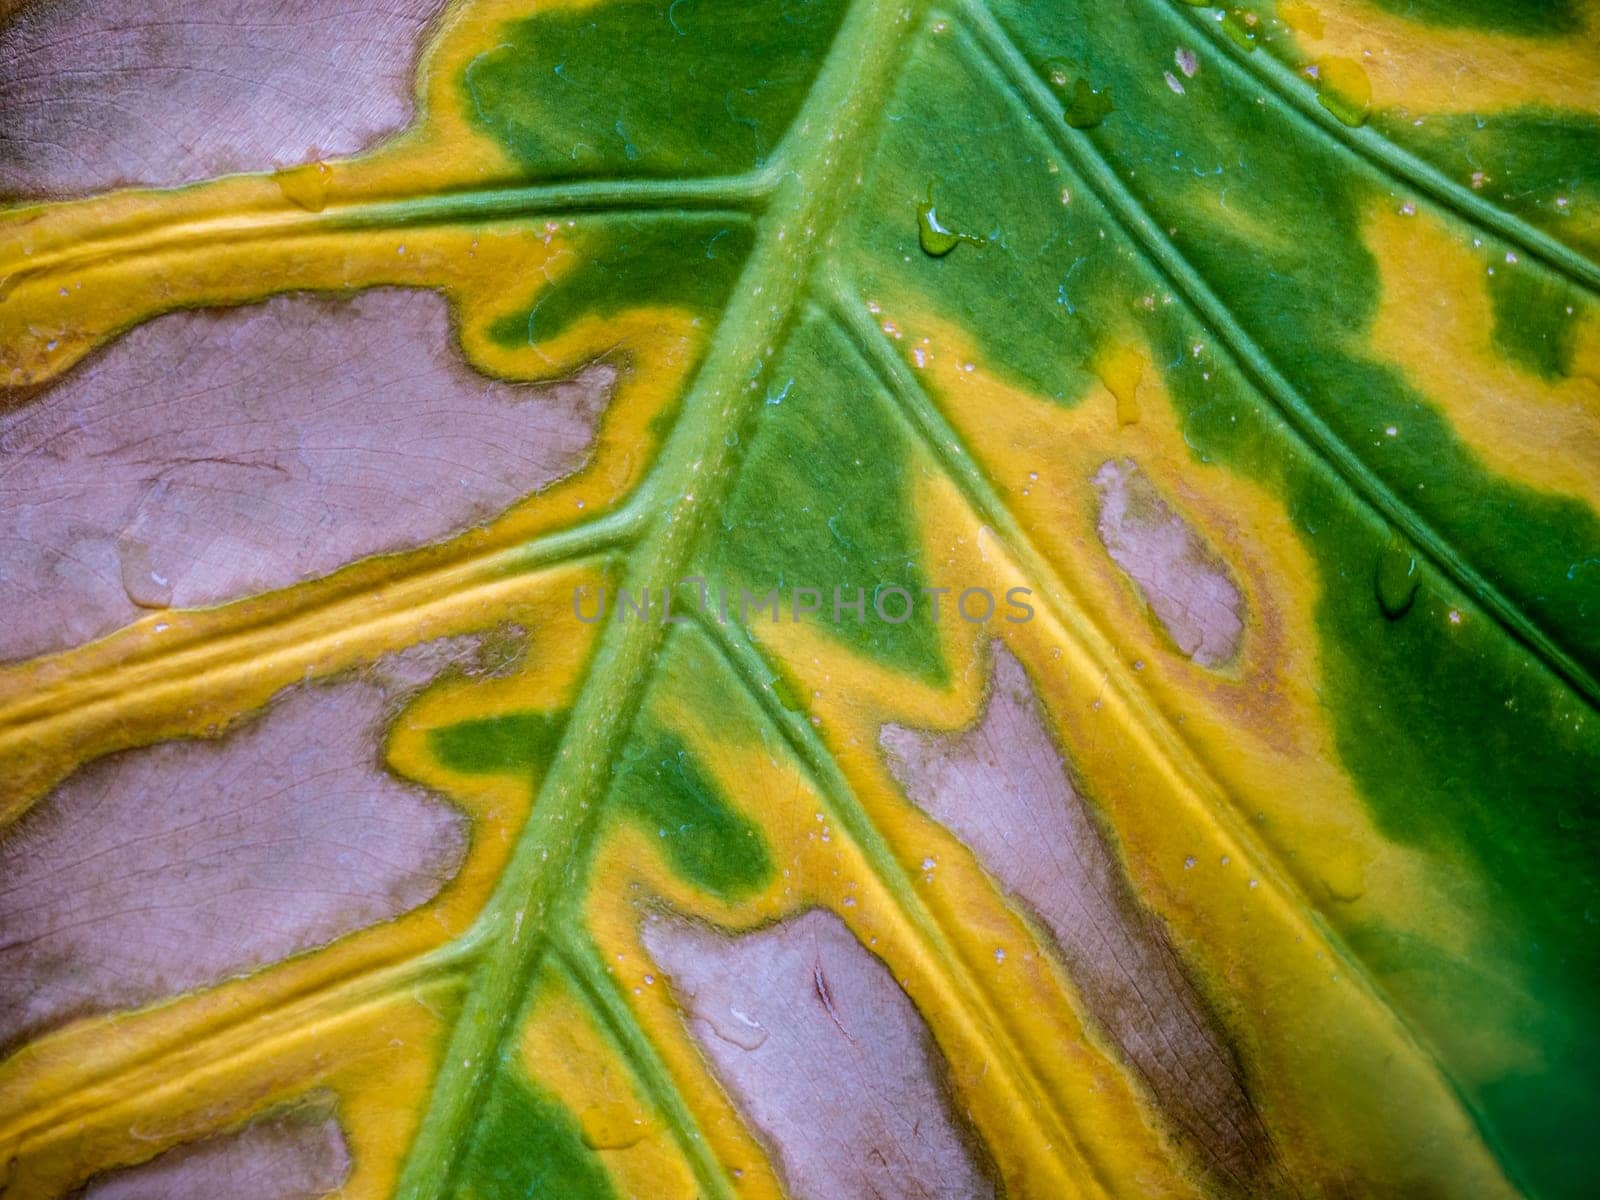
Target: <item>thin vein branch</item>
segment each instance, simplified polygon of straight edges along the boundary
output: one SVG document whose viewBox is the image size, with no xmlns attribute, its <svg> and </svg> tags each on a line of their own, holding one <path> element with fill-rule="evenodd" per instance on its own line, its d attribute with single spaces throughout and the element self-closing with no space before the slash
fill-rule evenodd
<svg viewBox="0 0 1600 1200">
<path fill-rule="evenodd" d="M 665 450 L 640 496 L 658 518 L 627 564 L 627 585 L 644 589 L 681 576 L 717 523 L 717 512 L 738 465 L 737 440 L 725 435 L 746 425 L 760 409 L 768 348 L 779 344 L 803 301 L 804 281 L 850 191 L 869 141 L 864 132 L 881 111 L 912 15 L 897 3 L 857 3 L 849 12 L 795 125 L 796 136 L 758 230 L 757 241 Z M 580 878 L 582 858 L 618 753 L 640 707 L 664 631 L 655 623 L 617 621 L 614 616 L 601 632 L 596 655 L 530 819 L 483 917 L 492 945 L 464 1004 L 435 1086 L 427 1117 L 402 1174 L 397 1194 L 405 1200 L 426 1200 L 448 1193 L 478 1111 L 490 1066 L 499 1061 L 536 963 L 531 940 L 511 937 L 514 911 L 543 927 L 557 909 L 560 893 Z"/>
<path fill-rule="evenodd" d="M 734 1200 L 735 1192 L 725 1168 L 710 1151 L 698 1123 L 679 1094 L 666 1067 L 620 995 L 613 977 L 606 971 L 592 942 L 580 934 L 563 928 L 555 944 L 557 958 L 568 974 L 573 988 L 616 1043 L 650 1102 L 669 1126 L 680 1151 L 692 1170 L 704 1200 Z"/>
</svg>

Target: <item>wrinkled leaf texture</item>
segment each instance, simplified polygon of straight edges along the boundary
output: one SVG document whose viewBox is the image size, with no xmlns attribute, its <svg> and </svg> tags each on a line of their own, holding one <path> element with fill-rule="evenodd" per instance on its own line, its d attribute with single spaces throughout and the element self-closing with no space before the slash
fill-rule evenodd
<svg viewBox="0 0 1600 1200">
<path fill-rule="evenodd" d="M 1588 1196 L 1600 1099 L 1597 782 L 1600 777 L 1600 7 L 1588 0 L 1255 0 L 1226 11 L 1165 0 L 927 3 L 857 0 L 466 0 L 437 4 L 25 0 L 0 6 L 0 756 L 0 1195 L 103 1196 Z M 739 590 L 821 588 L 822 613 L 737 619 Z M 964 589 L 1029 589 L 1033 619 L 967 621 L 954 604 Z M 637 619 L 616 601 L 687 577 L 672 622 Z M 865 619 L 826 611 L 834 587 L 867 596 Z"/>
</svg>

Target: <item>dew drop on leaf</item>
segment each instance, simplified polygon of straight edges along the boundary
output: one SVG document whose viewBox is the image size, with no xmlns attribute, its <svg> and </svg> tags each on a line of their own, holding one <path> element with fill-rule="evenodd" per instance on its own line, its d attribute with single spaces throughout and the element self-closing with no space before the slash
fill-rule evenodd
<svg viewBox="0 0 1600 1200">
<path fill-rule="evenodd" d="M 1230 10 L 1223 18 L 1221 24 L 1222 29 L 1233 42 L 1244 50 L 1253 52 L 1257 44 L 1257 31 L 1258 17 L 1253 13 L 1238 8 Z"/>
<path fill-rule="evenodd" d="M 1051 58 L 1043 64 L 1044 75 L 1047 83 L 1064 101 L 1063 117 L 1071 127 L 1081 129 L 1094 128 L 1114 109 L 1109 89 L 1097 89 L 1091 83 L 1086 72 L 1076 62 L 1061 58 Z"/>
<path fill-rule="evenodd" d="M 628 1105 L 618 1102 L 611 1102 L 591 1106 L 583 1111 L 579 1124 L 584 1145 L 593 1150 L 623 1150 L 638 1144 L 652 1130 L 637 1117 Z"/>
<path fill-rule="evenodd" d="M 1413 605 L 1418 587 L 1417 566 L 1415 557 L 1403 543 L 1395 541 L 1390 543 L 1379 558 L 1375 574 L 1375 594 L 1381 611 L 1389 620 L 1397 620 L 1405 616 Z"/>
<path fill-rule="evenodd" d="M 1117 419 L 1120 425 L 1137 424 L 1140 418 L 1138 392 L 1143 370 L 1143 360 L 1132 346 L 1122 343 L 1117 343 L 1101 351 L 1094 359 L 1092 365 L 1096 374 L 1115 399 Z"/>
<path fill-rule="evenodd" d="M 769 1035 L 767 1029 L 751 1016 L 736 1006 L 730 1005 L 723 1015 L 707 1019 L 715 1034 L 724 1041 L 749 1051 L 756 1050 L 765 1043 Z"/>
<path fill-rule="evenodd" d="M 1329 58 L 1318 63 L 1316 73 L 1317 97 L 1320 104 L 1344 124 L 1355 128 L 1365 124 L 1370 110 L 1371 96 L 1371 82 L 1365 70 L 1356 60 L 1345 58 Z"/>
<path fill-rule="evenodd" d="M 918 225 L 919 243 L 923 252 L 931 257 L 943 257 L 963 242 L 981 247 L 986 244 L 984 239 L 946 226 L 937 215 L 930 185 L 927 194 L 927 199 L 918 205 Z"/>
<path fill-rule="evenodd" d="M 272 178 L 286 199 L 307 212 L 320 212 L 324 209 L 333 172 L 331 167 L 325 162 L 317 161 L 274 171 Z"/>
<path fill-rule="evenodd" d="M 1068 125 L 1076 129 L 1089 129 L 1098 126 L 1114 109 L 1109 89 L 1095 89 L 1086 78 L 1079 78 L 1074 87 L 1071 99 L 1066 105 L 1063 116 Z"/>
</svg>

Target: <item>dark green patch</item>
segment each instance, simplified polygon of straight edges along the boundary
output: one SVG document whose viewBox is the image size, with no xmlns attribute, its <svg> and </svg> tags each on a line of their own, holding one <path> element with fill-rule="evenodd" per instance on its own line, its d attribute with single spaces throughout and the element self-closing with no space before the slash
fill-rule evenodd
<svg viewBox="0 0 1600 1200">
<path fill-rule="evenodd" d="M 540 180 L 600 176 L 672 176 L 730 174 L 761 167 L 770 159 L 798 109 L 837 30 L 845 7 L 843 0 L 683 0 L 623 2 L 553 11 L 507 23 L 493 33 L 490 45 L 468 65 L 461 82 L 464 112 Z"/>
<path fill-rule="evenodd" d="M 1487 277 L 1493 316 L 1493 335 L 1496 346 L 1511 360 L 1551 381 L 1569 374 L 1578 324 L 1589 315 L 1587 299 L 1577 288 L 1555 274 L 1531 263 L 1507 263 L 1502 255 L 1492 264 L 1494 273 Z"/>
<path fill-rule="evenodd" d="M 743 468 L 724 512 L 724 530 L 715 549 L 715 575 L 736 591 L 743 586 L 758 595 L 778 587 L 783 603 L 780 619 L 790 621 L 797 587 L 821 590 L 823 611 L 806 619 L 861 653 L 935 681 L 945 679 L 945 668 L 929 603 L 919 590 L 928 583 L 920 565 L 922 551 L 907 463 L 910 448 L 903 427 L 889 415 L 887 396 L 842 336 L 819 317 L 803 323 L 770 372 L 767 397 Z M 881 619 L 873 608 L 880 593 L 888 616 L 898 619 L 903 601 L 885 588 L 904 588 L 916 603 L 909 620 L 897 624 Z M 835 588 L 843 602 L 863 601 L 862 619 L 843 606 L 834 620 Z M 919 260 L 932 262 L 920 251 L 901 210 L 899 225 Z M 752 614 L 752 623 L 770 619 Z"/>
<path fill-rule="evenodd" d="M 1582 16 L 1574 0 L 1371 0 L 1377 7 L 1413 21 L 1445 27 L 1478 29 L 1498 33 L 1543 36 L 1574 33 L 1582 28 Z"/>
<path fill-rule="evenodd" d="M 731 900 L 761 887 L 771 877 L 772 865 L 761 831 L 731 805 L 679 736 L 644 719 L 635 732 L 619 762 L 608 802 L 659 840 L 663 853 L 677 872 L 703 890 Z"/>
<path fill-rule="evenodd" d="M 530 311 L 502 316 L 491 325 L 490 335 L 503 346 L 531 345 L 554 337 L 586 315 L 603 317 L 646 306 L 678 307 L 697 314 L 714 314 L 724 306 L 751 246 L 752 228 L 746 218 L 720 214 L 701 216 L 636 216 L 591 218 L 581 223 L 577 232 L 576 265 L 539 297 Z"/>
<path fill-rule="evenodd" d="M 542 776 L 554 754 L 566 722 L 567 712 L 563 710 L 556 712 L 521 711 L 439 727 L 428 732 L 428 744 L 431 755 L 446 768 L 464 773 Z"/>
<path fill-rule="evenodd" d="M 564 1106 L 526 1081 L 510 1067 L 503 1064 L 495 1073 L 481 1111 L 459 1179 L 459 1193 L 467 1200 L 614 1200 L 616 1193 L 597 1156 L 585 1145 L 578 1122 Z"/>
</svg>

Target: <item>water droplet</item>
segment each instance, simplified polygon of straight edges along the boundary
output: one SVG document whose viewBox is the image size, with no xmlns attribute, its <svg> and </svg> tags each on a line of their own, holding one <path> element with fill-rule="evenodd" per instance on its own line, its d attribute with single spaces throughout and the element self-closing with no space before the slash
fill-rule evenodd
<svg viewBox="0 0 1600 1200">
<path fill-rule="evenodd" d="M 1308 37 L 1320 39 L 1324 33 L 1324 23 L 1320 14 L 1312 5 L 1301 0 L 1280 0 L 1276 9 L 1278 17 L 1291 29 Z"/>
<path fill-rule="evenodd" d="M 142 608 L 161 609 L 170 607 L 173 602 L 173 590 L 169 578 L 155 568 L 152 550 L 148 543 L 125 535 L 119 541 L 117 547 L 124 589 L 130 602 Z"/>
<path fill-rule="evenodd" d="M 1138 390 L 1142 376 L 1143 360 L 1133 347 L 1125 343 L 1115 343 L 1098 353 L 1092 364 L 1095 373 L 1115 399 L 1118 422 L 1122 425 L 1136 424 L 1140 418 Z"/>
<path fill-rule="evenodd" d="M 1183 864 L 1185 869 L 1193 869 L 1197 864 L 1197 859 L 1191 855 L 1185 858 Z"/>
<path fill-rule="evenodd" d="M 1369 77 L 1360 63 L 1352 59 L 1337 57 L 1319 61 L 1315 75 L 1318 102 L 1346 126 L 1358 127 L 1366 123 L 1370 109 L 1371 99 L 1371 85 Z"/>
<path fill-rule="evenodd" d="M 918 205 L 919 244 L 924 252 L 931 257 L 942 257 L 950 253 L 955 247 L 963 242 L 981 247 L 986 244 L 984 239 L 951 228 L 942 223 L 936 212 L 930 183 L 927 192 L 927 199 Z"/>
<path fill-rule="evenodd" d="M 1071 60 L 1057 58 L 1048 60 L 1043 64 L 1046 81 L 1064 101 L 1063 117 L 1072 128 L 1086 129 L 1096 127 L 1113 109 L 1109 89 L 1098 89 L 1093 87 L 1083 69 Z"/>
<path fill-rule="evenodd" d="M 746 1050 L 753 1051 L 763 1045 L 769 1036 L 768 1031 L 753 1017 L 736 1006 L 730 1004 L 725 1015 L 706 1018 L 714 1033 L 722 1040 Z"/>
<path fill-rule="evenodd" d="M 1236 8 L 1231 10 L 1222 18 L 1221 27 L 1228 37 L 1237 45 L 1247 51 L 1253 52 L 1257 44 L 1257 26 L 1260 20 L 1255 13 Z"/>
<path fill-rule="evenodd" d="M 620 1150 L 636 1145 L 650 1132 L 649 1126 L 635 1115 L 628 1105 L 620 1102 L 592 1105 L 581 1113 L 579 1122 L 583 1142 L 592 1150 Z"/>
<path fill-rule="evenodd" d="M 1095 89 L 1087 79 L 1080 77 L 1075 84 L 1071 98 L 1065 107 L 1063 115 L 1068 125 L 1076 129 L 1089 129 L 1098 126 L 1114 109 L 1109 89 Z"/>
<path fill-rule="evenodd" d="M 1381 611 L 1389 620 L 1398 620 L 1409 612 L 1414 602 L 1419 583 L 1416 558 L 1404 543 L 1394 540 L 1386 547 L 1379 559 L 1375 574 L 1375 594 Z"/>
<path fill-rule="evenodd" d="M 307 212 L 321 212 L 325 206 L 334 170 L 325 162 L 317 161 L 275 171 L 272 176 L 284 197 Z"/>
</svg>

